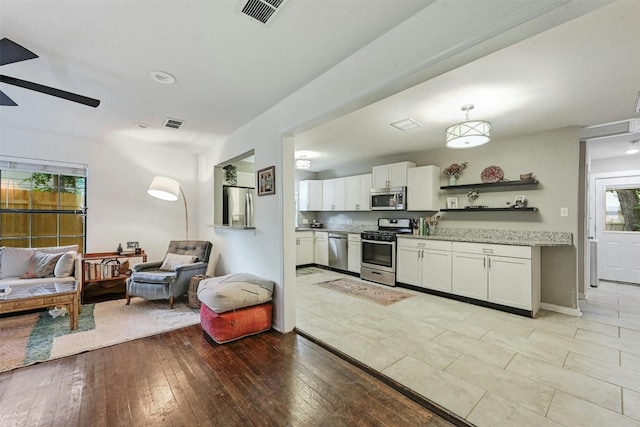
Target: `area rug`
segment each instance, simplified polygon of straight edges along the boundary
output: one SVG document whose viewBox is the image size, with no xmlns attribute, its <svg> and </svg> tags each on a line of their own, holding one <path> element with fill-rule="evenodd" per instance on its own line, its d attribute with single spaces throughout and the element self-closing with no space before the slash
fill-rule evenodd
<svg viewBox="0 0 640 427">
<path fill-rule="evenodd" d="M 128 307 L 123 300 L 119 300 L 83 305 L 78 324 L 78 329 L 74 331 L 69 330 L 69 316 L 51 317 L 47 311 L 9 316 L 0 318 L 0 372 L 35 363 L 80 353 L 196 324 L 200 322 L 199 310 L 191 308 L 183 302 L 176 302 L 173 310 L 169 310 L 167 301 L 150 301 L 134 297 Z"/>
<path fill-rule="evenodd" d="M 380 305 L 387 306 L 392 304 L 414 296 L 414 295 L 389 288 L 382 287 L 374 284 L 370 284 L 346 278 L 317 283 L 315 285 L 345 294 L 353 296 L 376 303 Z"/>
<path fill-rule="evenodd" d="M 327 272 L 329 270 L 320 269 L 322 268 L 312 267 L 304 267 L 296 270 L 296 276 L 304 276 L 317 273 Z"/>
</svg>

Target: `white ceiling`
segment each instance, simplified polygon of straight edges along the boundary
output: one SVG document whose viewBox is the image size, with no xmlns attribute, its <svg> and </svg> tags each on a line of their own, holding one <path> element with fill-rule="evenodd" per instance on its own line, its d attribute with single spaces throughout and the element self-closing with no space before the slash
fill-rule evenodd
<svg viewBox="0 0 640 427">
<path fill-rule="evenodd" d="M 94 143 L 106 140 L 133 140 L 197 152 L 225 138 L 235 130 L 383 34 L 431 4 L 430 0 L 288 0 L 271 23 L 265 27 L 237 13 L 238 0 L 181 0 L 57 1 L 0 0 L 0 34 L 39 54 L 40 58 L 2 66 L 0 73 L 100 99 L 102 104 L 96 109 L 0 83 L 0 89 L 18 103 L 19 107 L 0 107 L 0 125 L 82 138 Z M 576 124 L 582 126 L 635 117 L 631 108 L 640 87 L 640 25 L 640 1 L 621 1 L 421 84 L 416 87 L 296 137 L 296 149 L 322 153 L 313 163 L 316 171 L 362 157 L 363 146 L 371 157 L 419 151 L 442 145 L 444 128 L 465 118 L 459 107 L 467 102 L 477 105 L 470 117 L 492 121 L 494 137 Z M 408 117 L 418 120 L 424 126 L 418 130 L 401 133 L 387 124 Z M 152 70 L 162 70 L 177 76 L 176 85 L 160 85 L 148 77 Z M 186 121 L 181 131 L 161 128 L 167 116 Z M 134 127 L 137 121 L 151 126 L 147 130 Z M 443 31 L 451 31 L 451 23 L 443 22 Z"/>
<path fill-rule="evenodd" d="M 506 138 L 513 135 L 576 125 L 581 127 L 640 117 L 634 110 L 640 87 L 640 1 L 623 1 L 609 5 L 456 69 L 347 115 L 296 136 L 296 152 L 306 154 L 312 161 L 312 171 L 320 171 L 347 164 L 355 159 L 371 158 L 406 153 L 409 160 L 411 154 L 444 146 L 445 128 L 466 118 L 460 106 L 474 103 L 475 109 L 470 112 L 470 118 L 491 121 L 493 138 Z M 590 146 L 592 159 L 622 156 L 631 139 L 640 139 L 640 134 L 603 140 Z M 402 132 L 388 124 L 410 118 L 422 124 L 421 128 Z"/>
<path fill-rule="evenodd" d="M 0 73 L 102 100 L 100 106 L 95 109 L 4 84 L 0 88 L 20 106 L 0 108 L 0 125 L 79 137 L 96 141 L 122 138 L 145 141 L 197 152 L 221 139 L 361 48 L 431 3 L 425 0 L 331 1 L 287 1 L 267 27 L 237 12 L 238 0 L 183 0 L 59 1 L 0 0 L 0 38 L 6 37 L 37 54 L 39 58 L 2 66 Z M 151 80 L 148 74 L 156 69 L 173 74 L 178 79 L 175 85 L 162 85 Z M 167 117 L 184 120 L 185 124 L 179 132 L 161 127 Z M 150 125 L 149 129 L 135 128 L 136 121 Z"/>
</svg>

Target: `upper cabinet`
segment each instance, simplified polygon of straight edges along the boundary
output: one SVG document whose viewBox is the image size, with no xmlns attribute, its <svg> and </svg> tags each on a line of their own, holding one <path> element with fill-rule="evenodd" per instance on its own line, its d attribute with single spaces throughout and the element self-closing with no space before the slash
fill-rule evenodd
<svg viewBox="0 0 640 427">
<path fill-rule="evenodd" d="M 236 184 L 231 184 L 227 183 L 227 185 L 235 185 L 240 187 L 244 187 L 255 188 L 255 173 L 239 172 L 241 171 L 237 172 L 237 177 Z"/>
<path fill-rule="evenodd" d="M 344 211 L 346 204 L 346 178 L 338 178 L 323 180 L 322 183 L 322 211 Z"/>
<path fill-rule="evenodd" d="M 372 174 L 373 188 L 385 188 L 407 186 L 407 171 L 411 168 L 415 168 L 415 163 L 411 162 L 398 162 L 398 163 L 376 166 L 372 167 Z"/>
<path fill-rule="evenodd" d="M 299 211 L 321 211 L 323 207 L 323 180 L 304 180 L 299 182 Z"/>
<path fill-rule="evenodd" d="M 439 211 L 439 189 L 438 191 L 441 169 L 437 166 L 431 165 L 411 168 L 407 169 L 407 210 L 412 211 Z"/>
<path fill-rule="evenodd" d="M 346 205 L 345 210 L 350 211 L 370 211 L 370 190 L 372 186 L 372 174 L 363 174 L 365 175 L 350 176 L 345 178 L 346 182 Z"/>
</svg>

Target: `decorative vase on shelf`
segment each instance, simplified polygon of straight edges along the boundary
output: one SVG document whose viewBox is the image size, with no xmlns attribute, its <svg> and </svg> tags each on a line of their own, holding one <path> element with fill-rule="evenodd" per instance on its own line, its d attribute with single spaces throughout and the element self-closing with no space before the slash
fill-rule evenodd
<svg viewBox="0 0 640 427">
<path fill-rule="evenodd" d="M 455 175 L 450 175 L 449 180 L 449 185 L 451 186 L 456 185 L 456 182 L 457 180 Z"/>
</svg>

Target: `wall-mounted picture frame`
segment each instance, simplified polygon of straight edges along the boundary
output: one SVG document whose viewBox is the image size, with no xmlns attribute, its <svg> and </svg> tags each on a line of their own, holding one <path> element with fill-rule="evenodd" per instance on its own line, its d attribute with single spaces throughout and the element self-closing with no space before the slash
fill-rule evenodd
<svg viewBox="0 0 640 427">
<path fill-rule="evenodd" d="M 457 209 L 459 208 L 458 203 L 458 198 L 456 197 L 447 197 L 447 209 Z"/>
<path fill-rule="evenodd" d="M 271 166 L 266 168 L 258 170 L 257 173 L 257 177 L 258 189 L 257 194 L 258 196 L 271 195 L 275 194 L 275 166 Z"/>
<path fill-rule="evenodd" d="M 513 206 L 516 208 L 522 208 L 526 206 L 526 200 L 524 195 L 517 195 L 515 197 Z"/>
</svg>

